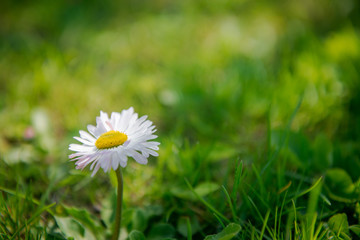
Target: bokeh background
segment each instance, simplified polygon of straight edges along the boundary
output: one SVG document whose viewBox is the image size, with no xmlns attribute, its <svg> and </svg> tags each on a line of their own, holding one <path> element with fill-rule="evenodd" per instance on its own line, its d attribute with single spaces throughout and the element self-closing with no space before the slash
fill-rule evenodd
<svg viewBox="0 0 360 240">
<path fill-rule="evenodd" d="M 283 145 L 281 136 L 286 129 L 290 132 L 286 149 L 279 154 L 289 160 L 283 164 L 285 177 L 277 182 L 279 187 L 287 184 L 286 171 L 300 172 L 309 177 L 319 176 L 332 167 L 343 168 L 354 182 L 358 180 L 360 165 L 360 34 L 360 2 L 355 0 L 283 1 L 203 1 L 168 1 L 164 0 L 150 1 L 53 1 L 38 0 L 34 1 L 1 1 L 0 9 L 0 185 L 9 190 L 29 191 L 34 198 L 59 203 L 54 211 L 61 215 L 67 206 L 83 208 L 91 214 L 99 214 L 109 196 L 114 196 L 114 174 L 108 176 L 101 171 L 92 179 L 88 168 L 82 172 L 74 170 L 74 164 L 68 161 L 68 146 L 81 128 L 85 130 L 87 124 L 94 124 L 100 110 L 107 112 L 119 111 L 133 106 L 140 115 L 148 115 L 157 127 L 161 144 L 160 157 L 150 159 L 149 167 L 130 164 L 125 171 L 125 202 L 128 208 L 158 204 L 162 216 L 166 215 L 176 228 L 176 219 L 171 219 L 170 209 L 180 217 L 189 206 L 180 201 L 188 198 L 184 176 L 194 185 L 204 181 L 222 184 L 231 181 L 235 162 L 239 157 L 248 167 L 255 163 L 261 170 L 268 160 L 269 152 Z M 203 223 L 201 216 L 197 221 L 211 229 L 212 223 Z M 268 167 L 276 172 L 276 165 L 272 164 Z M 183 210 L 171 209 L 174 204 Z M 251 218 L 245 212 L 242 219 Z"/>
</svg>

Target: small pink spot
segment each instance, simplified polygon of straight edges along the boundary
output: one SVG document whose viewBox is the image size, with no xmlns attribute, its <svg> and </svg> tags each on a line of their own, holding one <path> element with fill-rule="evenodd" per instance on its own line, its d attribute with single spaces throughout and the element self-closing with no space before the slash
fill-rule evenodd
<svg viewBox="0 0 360 240">
<path fill-rule="evenodd" d="M 106 124 L 111 128 L 109 129 L 114 130 L 112 124 L 108 121 L 106 121 Z"/>
<path fill-rule="evenodd" d="M 34 131 L 33 127 L 30 126 L 26 128 L 23 135 L 24 139 L 28 140 L 32 140 L 35 136 L 35 129 Z"/>
</svg>

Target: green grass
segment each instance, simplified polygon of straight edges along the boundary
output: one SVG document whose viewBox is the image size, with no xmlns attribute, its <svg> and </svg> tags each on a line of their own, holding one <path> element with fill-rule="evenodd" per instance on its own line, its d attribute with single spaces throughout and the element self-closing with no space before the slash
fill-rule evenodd
<svg viewBox="0 0 360 240">
<path fill-rule="evenodd" d="M 90 170 L 78 171 L 68 159 L 68 146 L 80 129 L 85 130 L 87 124 L 93 124 L 100 110 L 108 112 L 117 111 L 133 106 L 140 115 L 148 115 L 157 127 L 160 143 L 159 158 L 150 158 L 148 166 L 141 166 L 130 160 L 124 171 L 124 203 L 121 236 L 128 239 L 341 239 L 358 239 L 360 234 L 360 65 L 359 4 L 352 0 L 343 3 L 324 0 L 313 3 L 290 1 L 185 1 L 117 2 L 108 0 L 101 4 L 94 2 L 50 2 L 40 0 L 32 2 L 5 2 L 0 9 L 0 168 L 0 239 L 110 239 L 116 201 L 116 173 L 104 174 L 102 170 L 92 179 Z"/>
</svg>

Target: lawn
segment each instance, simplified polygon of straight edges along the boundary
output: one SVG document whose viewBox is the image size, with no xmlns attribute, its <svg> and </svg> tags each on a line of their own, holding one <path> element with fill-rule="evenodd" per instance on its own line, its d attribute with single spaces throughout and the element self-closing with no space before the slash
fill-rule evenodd
<svg viewBox="0 0 360 240">
<path fill-rule="evenodd" d="M 360 4 L 357 0 L 283 1 L 219 1 L 181 1 L 54 1 L 37 0 L 33 1 L 3 1 L 0 6 L 0 239 L 110 239 L 115 218 L 117 177 L 114 170 L 106 174 L 101 168 L 93 178 L 89 166 L 82 170 L 75 169 L 75 164 L 69 160 L 69 144 L 78 142 L 73 138 L 90 124 L 95 125 L 100 112 L 119 112 L 132 106 L 140 116 L 147 115 L 156 127 L 159 145 L 159 157 L 149 157 L 147 165 L 141 165 L 131 158 L 122 170 L 124 187 L 120 239 L 138 240 L 183 239 L 227 240 L 234 239 L 360 239 Z"/>
</svg>

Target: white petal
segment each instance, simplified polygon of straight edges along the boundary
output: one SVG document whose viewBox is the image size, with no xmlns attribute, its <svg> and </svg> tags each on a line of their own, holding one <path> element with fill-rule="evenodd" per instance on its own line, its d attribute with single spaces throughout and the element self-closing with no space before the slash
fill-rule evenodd
<svg viewBox="0 0 360 240">
<path fill-rule="evenodd" d="M 110 159 L 111 155 L 110 157 L 111 152 L 105 152 L 102 157 L 100 161 L 101 167 L 105 170 L 107 167 L 107 163 L 111 161 L 111 157 Z"/>
<path fill-rule="evenodd" d="M 83 139 L 79 137 L 74 136 L 76 137 L 73 138 L 80 142 L 88 146 L 94 146 L 94 143 L 91 142 L 85 139 Z"/>
<path fill-rule="evenodd" d="M 150 127 L 153 123 L 152 121 L 148 120 L 144 122 L 141 126 L 142 128 L 146 128 Z"/>
<path fill-rule="evenodd" d="M 155 156 L 159 156 L 159 154 L 157 152 L 150 149 L 146 148 L 141 145 L 137 145 L 139 146 L 135 146 L 134 149 L 138 151 L 142 152 L 142 154 L 146 157 L 148 157 L 150 155 Z"/>
<path fill-rule="evenodd" d="M 118 130 L 118 126 L 119 122 L 121 116 L 120 113 L 116 112 L 112 112 L 111 116 L 110 121 L 114 129 L 114 130 Z"/>
<path fill-rule="evenodd" d="M 120 132 L 124 132 L 127 128 L 129 124 L 129 123 L 134 111 L 132 107 L 127 110 L 123 110 L 121 113 L 121 117 L 119 121 L 119 125 L 118 128 Z"/>
<path fill-rule="evenodd" d="M 129 126 L 126 130 L 127 135 L 128 134 L 132 134 L 138 131 L 145 132 L 143 131 L 147 129 L 143 129 L 139 126 L 146 120 L 147 116 L 145 115 L 135 121 L 134 124 L 130 125 Z"/>
<path fill-rule="evenodd" d="M 129 147 L 131 147 L 137 144 L 137 143 L 146 142 L 148 140 L 154 139 L 158 137 L 155 135 L 142 135 L 144 136 L 140 136 L 133 138 L 133 136 L 130 140 Z"/>
<path fill-rule="evenodd" d="M 95 165 L 98 161 L 96 160 L 91 164 L 90 169 L 90 170 L 94 170 L 93 169 Z"/>
<path fill-rule="evenodd" d="M 95 133 L 97 137 L 98 137 L 104 133 L 108 131 L 110 130 L 107 130 L 111 128 L 109 126 L 105 126 L 103 122 L 100 117 L 97 117 L 96 119 L 97 125 L 94 133 Z"/>
<path fill-rule="evenodd" d="M 82 170 L 91 162 L 92 162 L 93 159 L 89 158 L 86 158 L 80 161 L 76 162 L 76 169 L 80 169 Z"/>
<path fill-rule="evenodd" d="M 160 149 L 159 148 L 158 146 L 153 146 L 151 147 L 146 147 L 148 148 L 156 151 Z"/>
<path fill-rule="evenodd" d="M 129 121 L 129 123 L 128 128 L 134 125 L 136 122 L 138 118 L 138 114 L 136 113 L 134 113 L 131 117 Z"/>
<path fill-rule="evenodd" d="M 105 167 L 104 171 L 107 172 L 111 169 L 112 162 L 112 159 L 110 155 L 107 160 L 106 162 L 105 160 L 106 164 L 106 169 Z"/>
<path fill-rule="evenodd" d="M 124 168 L 127 166 L 127 161 L 123 162 L 124 161 L 120 161 L 120 165 L 123 169 Z"/>
<path fill-rule="evenodd" d="M 142 152 L 145 152 L 151 155 L 156 157 L 160 155 L 155 151 L 148 149 L 147 149 Z"/>
<path fill-rule="evenodd" d="M 100 168 L 100 165 L 98 161 L 93 172 L 91 175 L 92 178 L 97 172 Z"/>
<path fill-rule="evenodd" d="M 87 128 L 90 134 L 91 133 L 94 137 L 98 138 L 100 135 L 96 135 L 95 133 L 96 131 L 96 127 L 92 125 L 88 125 Z"/>
<path fill-rule="evenodd" d="M 79 152 L 71 154 L 67 157 L 69 157 L 71 159 L 79 157 L 84 155 L 84 153 L 77 153 Z"/>
<path fill-rule="evenodd" d="M 136 124 L 139 126 L 146 120 L 148 116 L 146 115 L 145 115 L 141 117 L 137 120 Z"/>
<path fill-rule="evenodd" d="M 119 165 L 119 160 L 117 156 L 117 153 L 115 152 L 113 152 L 111 156 L 112 169 L 113 168 L 114 170 L 118 170 L 117 169 Z"/>
<path fill-rule="evenodd" d="M 134 150 L 130 150 L 132 151 L 129 151 L 129 155 L 134 158 L 135 161 L 141 164 L 147 164 L 148 162 L 147 158 L 146 158 L 142 155 Z"/>
<path fill-rule="evenodd" d="M 80 130 L 79 133 L 80 133 L 80 137 L 89 141 L 93 143 L 97 142 L 96 141 L 96 139 L 88 133 L 82 130 Z"/>
<path fill-rule="evenodd" d="M 144 142 L 140 145 L 142 145 L 142 147 L 154 150 L 159 150 L 159 149 L 158 145 L 161 143 L 157 142 Z"/>
<path fill-rule="evenodd" d="M 126 140 L 128 141 L 124 142 L 122 146 L 125 147 L 127 147 L 129 145 L 130 141 L 131 140 Z"/>
<path fill-rule="evenodd" d="M 100 117 L 103 123 L 104 123 L 108 121 L 109 121 L 109 119 L 108 114 L 102 111 L 100 111 Z"/>
<path fill-rule="evenodd" d="M 123 154 L 120 153 L 120 151 L 117 151 L 118 156 L 120 160 L 120 163 L 121 167 L 124 167 L 122 168 L 126 167 L 127 163 L 127 156 Z"/>
<path fill-rule="evenodd" d="M 82 145 L 76 144 L 70 144 L 69 146 L 69 150 L 73 151 L 82 152 L 92 152 L 94 148 L 94 147 Z"/>
</svg>

